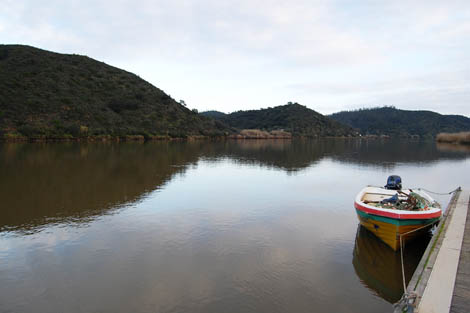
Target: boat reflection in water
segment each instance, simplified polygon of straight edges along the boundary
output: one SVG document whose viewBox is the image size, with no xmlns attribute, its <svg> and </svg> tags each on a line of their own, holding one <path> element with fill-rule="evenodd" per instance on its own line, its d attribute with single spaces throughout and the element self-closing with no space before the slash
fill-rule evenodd
<svg viewBox="0 0 470 313">
<path fill-rule="evenodd" d="M 352 261 L 356 274 L 364 285 L 378 296 L 390 303 L 395 303 L 400 299 L 403 293 L 403 288 L 401 268 L 400 253 L 396 253 L 372 233 L 359 224 L 357 231 Z M 404 252 L 404 264 L 406 283 L 408 283 L 421 258 L 429 241 L 429 236 L 424 236 L 411 243 L 406 245 Z"/>
</svg>

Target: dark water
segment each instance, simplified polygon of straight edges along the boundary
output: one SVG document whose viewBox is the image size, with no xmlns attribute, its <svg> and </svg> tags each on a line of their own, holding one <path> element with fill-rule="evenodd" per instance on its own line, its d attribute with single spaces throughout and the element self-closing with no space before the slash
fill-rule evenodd
<svg viewBox="0 0 470 313">
<path fill-rule="evenodd" d="M 401 297 L 400 257 L 359 226 L 353 207 L 354 196 L 365 184 L 383 185 L 389 174 L 400 174 L 408 187 L 422 187 L 437 191 L 449 191 L 460 185 L 470 187 L 470 151 L 447 146 L 437 147 L 433 143 L 347 140 L 322 140 L 264 141 L 124 143 L 118 144 L 0 144 L 0 312 L 355 312 L 391 311 L 391 303 Z M 406 247 L 405 264 L 407 277 L 411 276 L 426 243 L 424 239 Z M 450 197 L 436 197 L 445 205 Z"/>
</svg>

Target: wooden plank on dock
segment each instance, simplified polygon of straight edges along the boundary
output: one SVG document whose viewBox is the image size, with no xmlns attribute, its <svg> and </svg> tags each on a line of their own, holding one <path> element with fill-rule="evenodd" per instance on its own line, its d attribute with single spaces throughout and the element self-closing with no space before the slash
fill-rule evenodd
<svg viewBox="0 0 470 313">
<path fill-rule="evenodd" d="M 470 207 L 467 215 L 464 236 L 460 256 L 457 274 L 451 306 L 450 313 L 468 313 L 470 310 Z"/>
<path fill-rule="evenodd" d="M 430 276 L 425 288 L 417 311 L 420 313 L 437 313 L 450 312 L 451 304 L 454 292 L 454 287 L 456 279 L 466 224 L 470 194 L 469 190 L 463 190 L 460 195 L 455 208 L 450 217 L 450 220 L 445 232 L 444 237 L 431 272 Z"/>
</svg>

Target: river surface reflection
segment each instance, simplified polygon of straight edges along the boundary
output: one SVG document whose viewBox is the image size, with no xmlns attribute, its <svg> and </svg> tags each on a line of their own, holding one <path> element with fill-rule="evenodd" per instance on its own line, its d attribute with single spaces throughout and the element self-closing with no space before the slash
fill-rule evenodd
<svg viewBox="0 0 470 313">
<path fill-rule="evenodd" d="M 467 150 L 438 149 L 434 143 L 350 140 L 272 140 L 171 142 L 106 144 L 102 143 L 0 144 L 0 312 L 340 312 L 374 312 L 391 310 L 391 303 L 400 297 L 400 277 L 396 278 L 398 256 L 370 235 L 359 228 L 353 205 L 354 196 L 365 184 L 382 185 L 390 174 L 401 174 L 405 185 L 447 192 L 458 186 L 470 186 L 470 154 Z M 405 258 L 407 275 L 413 272 L 423 248 L 414 244 Z M 449 197 L 436 197 L 445 205 Z"/>
<path fill-rule="evenodd" d="M 378 296 L 393 304 L 400 300 L 404 290 L 402 276 L 402 271 L 400 255 L 390 248 L 372 233 L 362 226 L 359 225 L 357 230 L 356 239 L 353 256 L 353 265 L 357 275 L 363 283 L 367 287 Z M 404 256 L 406 260 L 404 268 L 406 284 L 409 282 L 426 248 L 431 236 L 429 235 L 417 239 L 417 240 L 408 244 Z"/>
</svg>

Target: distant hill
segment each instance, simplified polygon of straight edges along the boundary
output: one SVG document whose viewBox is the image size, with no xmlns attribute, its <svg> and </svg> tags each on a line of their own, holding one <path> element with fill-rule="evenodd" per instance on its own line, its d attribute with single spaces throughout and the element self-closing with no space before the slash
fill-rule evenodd
<svg viewBox="0 0 470 313">
<path fill-rule="evenodd" d="M 232 127 L 239 129 L 258 129 L 270 131 L 275 130 L 284 130 L 291 133 L 295 136 L 323 137 L 326 136 L 351 136 L 356 133 L 354 129 L 322 115 L 319 113 L 297 103 L 289 103 L 289 104 L 266 109 L 242 111 L 226 114 L 215 111 L 204 112 L 203 114 L 207 116 L 211 116 Z"/>
<path fill-rule="evenodd" d="M 470 130 L 470 119 L 464 116 L 458 115 L 443 115 L 430 111 L 416 111 L 402 110 L 391 107 L 381 107 L 383 108 L 362 109 L 354 111 L 345 111 L 329 115 L 332 119 L 358 129 L 363 134 L 398 136 L 405 136 L 418 135 L 421 137 L 435 137 L 438 133 L 445 132 L 458 132 Z"/>
<path fill-rule="evenodd" d="M 70 138 L 94 136 L 103 136 L 123 137 L 136 136 L 149 138 L 156 137 L 216 136 L 223 135 L 231 131 L 220 122 L 201 116 L 178 103 L 162 91 L 136 75 L 84 56 L 60 54 L 20 45 L 0 45 L 0 137 L 12 138 L 25 136 L 31 138 Z"/>
<path fill-rule="evenodd" d="M 219 111 L 212 110 L 210 111 L 201 112 L 200 114 L 204 116 L 216 119 L 220 119 L 224 118 L 227 114 Z"/>
</svg>

